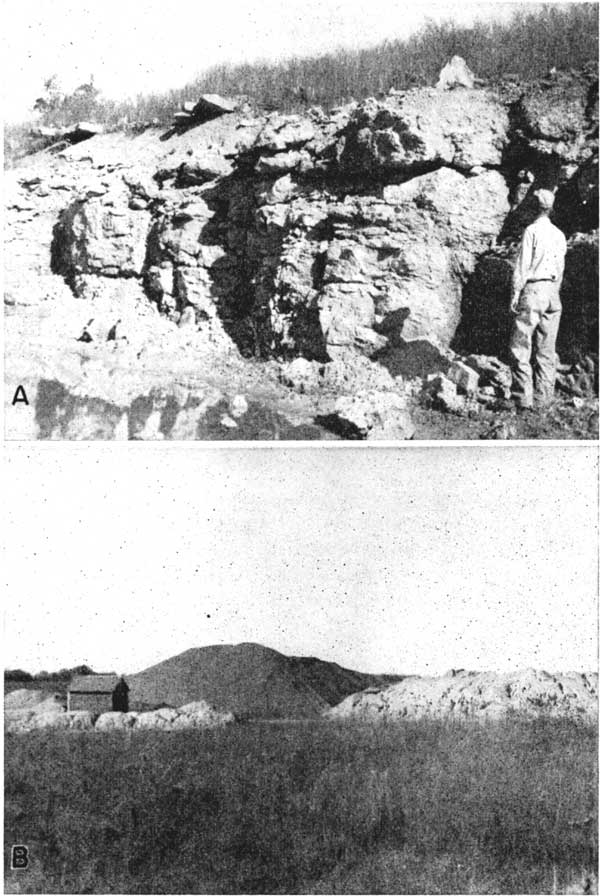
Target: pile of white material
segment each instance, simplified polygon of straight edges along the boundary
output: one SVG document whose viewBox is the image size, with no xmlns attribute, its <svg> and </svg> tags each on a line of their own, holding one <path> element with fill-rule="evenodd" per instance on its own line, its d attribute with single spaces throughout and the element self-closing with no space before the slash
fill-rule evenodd
<svg viewBox="0 0 600 896">
<path fill-rule="evenodd" d="M 553 675 L 540 670 L 529 669 L 512 673 L 454 671 L 442 677 L 420 677 L 408 678 L 385 689 L 371 689 L 351 695 L 324 714 L 331 719 L 350 718 L 367 721 L 378 719 L 382 720 L 430 718 L 483 719 L 501 719 L 512 711 L 529 716 L 576 717 L 585 720 L 596 720 L 598 712 L 598 674 L 561 673 Z"/>
<path fill-rule="evenodd" d="M 60 694 L 46 692 L 39 690 L 23 689 L 15 690 L 5 695 L 4 702 L 5 715 L 9 713 L 39 711 L 41 707 L 45 708 L 41 711 L 46 711 L 53 706 L 60 710 L 63 701 Z"/>
<path fill-rule="evenodd" d="M 65 710 L 63 699 L 59 693 L 50 693 L 36 690 L 20 689 L 5 695 L 5 727 L 8 732 L 24 732 L 42 728 L 89 730 L 93 728 L 93 714 L 87 711 L 69 712 Z"/>
<path fill-rule="evenodd" d="M 217 727 L 234 722 L 236 717 L 230 712 L 220 712 L 205 701 L 196 701 L 176 709 L 167 707 L 147 712 L 107 712 L 98 716 L 88 711 L 66 711 L 61 694 L 50 694 L 40 691 L 20 689 L 5 696 L 5 730 L 9 733 L 21 733 L 43 728 L 99 731 L 157 729 L 166 730 Z"/>
<path fill-rule="evenodd" d="M 217 727 L 231 723 L 235 721 L 235 715 L 230 712 L 220 712 L 205 701 L 196 701 L 176 709 L 168 707 L 146 712 L 130 712 L 126 713 L 110 712 L 100 715 L 96 722 L 95 730 L 105 730 L 150 729 L 173 730 L 195 728 Z"/>
</svg>

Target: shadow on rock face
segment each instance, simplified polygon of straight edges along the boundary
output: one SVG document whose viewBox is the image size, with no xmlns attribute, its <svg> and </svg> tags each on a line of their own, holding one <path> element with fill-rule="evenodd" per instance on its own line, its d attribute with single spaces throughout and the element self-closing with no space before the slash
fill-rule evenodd
<svg viewBox="0 0 600 896">
<path fill-rule="evenodd" d="M 570 241 L 566 258 L 564 278 L 561 290 L 561 297 L 563 311 L 557 344 L 557 350 L 562 362 L 576 362 L 581 355 L 597 352 L 598 342 L 598 232 L 591 233 L 576 234 Z"/>
<path fill-rule="evenodd" d="M 404 325 L 410 315 L 410 308 L 399 308 L 385 316 L 384 320 L 374 328 L 376 332 L 386 337 L 388 341 L 386 346 L 375 354 L 371 356 L 371 360 L 377 362 L 387 369 L 392 376 L 401 376 L 407 379 L 422 378 L 432 373 L 446 372 L 448 367 L 448 361 L 433 343 L 425 339 L 404 340 L 401 335 Z"/>
<path fill-rule="evenodd" d="M 339 417 L 339 415 L 334 413 L 315 417 L 315 423 L 340 439 L 349 441 L 356 440 L 363 440 L 364 436 L 360 429 L 351 422 Z"/>
<path fill-rule="evenodd" d="M 419 340 L 405 341 L 400 339 L 394 344 L 387 346 L 372 359 L 388 369 L 392 376 L 401 376 L 406 379 L 419 378 L 425 377 L 432 373 L 447 372 L 449 362 L 436 346 L 426 340 Z"/>
<path fill-rule="evenodd" d="M 509 309 L 511 293 L 512 266 L 508 258 L 491 253 L 481 258 L 463 290 L 461 313 L 461 320 L 451 347 L 457 352 L 490 355 L 507 362 L 508 346 L 512 320 Z"/>
</svg>

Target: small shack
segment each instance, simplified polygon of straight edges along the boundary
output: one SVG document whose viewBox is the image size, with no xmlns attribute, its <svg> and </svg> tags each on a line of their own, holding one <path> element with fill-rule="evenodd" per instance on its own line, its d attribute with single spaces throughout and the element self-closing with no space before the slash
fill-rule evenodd
<svg viewBox="0 0 600 896">
<path fill-rule="evenodd" d="M 129 688 L 123 677 L 119 677 L 114 673 L 104 673 L 100 674 L 78 675 L 73 678 L 69 687 L 67 697 L 67 711 L 88 710 L 93 713 L 102 713 L 112 711 L 128 712 L 128 696 Z"/>
</svg>

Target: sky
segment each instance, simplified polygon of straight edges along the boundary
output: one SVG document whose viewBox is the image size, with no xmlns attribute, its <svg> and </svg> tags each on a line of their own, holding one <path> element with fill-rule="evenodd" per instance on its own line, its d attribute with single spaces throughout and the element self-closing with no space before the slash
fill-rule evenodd
<svg viewBox="0 0 600 896">
<path fill-rule="evenodd" d="M 326 446 L 293 448 L 103 445 L 12 446 L 5 449 L 3 504 L 5 517 L 4 667 L 39 672 L 86 663 L 96 671 L 135 672 L 189 648 L 222 643 L 258 642 L 288 654 L 317 656 L 360 671 L 441 674 L 450 668 L 505 670 L 533 667 L 554 671 L 597 669 L 597 467 L 595 450 L 589 446 L 340 448 Z"/>
<path fill-rule="evenodd" d="M 43 80 L 56 73 L 65 91 L 71 91 L 94 75 L 96 85 L 107 98 L 119 99 L 181 87 L 212 64 L 267 59 L 284 59 L 294 55 L 310 55 L 339 47 L 354 48 L 374 45 L 386 39 L 407 37 L 421 26 L 427 18 L 469 24 L 478 19 L 508 19 L 519 3 L 476 2 L 402 3 L 397 0 L 307 0 L 289 3 L 273 0 L 222 0 L 211 5 L 190 0 L 102 0 L 53 0 L 52 4 L 35 0 L 3 0 L 3 105 L 5 119 L 14 122 L 31 116 L 31 106 L 42 91 Z"/>
</svg>

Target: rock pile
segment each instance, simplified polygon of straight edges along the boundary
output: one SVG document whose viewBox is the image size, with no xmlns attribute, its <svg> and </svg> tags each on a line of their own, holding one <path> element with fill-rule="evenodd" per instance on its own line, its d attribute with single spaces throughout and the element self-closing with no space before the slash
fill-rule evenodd
<svg viewBox="0 0 600 896">
<path fill-rule="evenodd" d="M 197 728 L 218 727 L 235 722 L 235 715 L 230 712 L 219 712 L 204 701 L 196 701 L 176 709 L 168 707 L 146 712 L 111 712 L 100 714 L 95 723 L 95 730 L 103 731 L 114 730 L 140 730 L 144 729 L 163 730 L 173 730 Z"/>
<path fill-rule="evenodd" d="M 223 726 L 235 722 L 235 715 L 230 712 L 219 712 L 205 701 L 197 701 L 178 708 L 163 708 L 146 712 L 109 712 L 98 715 L 87 711 L 66 711 L 63 700 L 59 694 L 48 695 L 43 692 L 21 689 L 6 695 L 4 712 L 6 733 L 23 733 L 40 729 L 52 729 L 86 731 L 140 730 L 144 729 L 163 730 L 175 730 Z"/>
<path fill-rule="evenodd" d="M 401 719 L 435 718 L 470 719 L 501 719 L 513 712 L 530 716 L 570 717 L 588 721 L 596 721 L 598 713 L 598 675 L 573 673 L 553 674 L 532 669 L 520 672 L 508 673 L 453 671 L 442 677 L 410 677 L 385 689 L 371 689 L 352 695 L 324 714 L 328 719 L 335 720 L 344 719 L 389 721 Z"/>
<path fill-rule="evenodd" d="M 90 730 L 93 726 L 93 715 L 88 712 L 67 712 L 61 695 L 25 689 L 19 689 L 5 695 L 4 708 L 5 728 L 7 732 L 19 733 L 44 728 L 82 730 Z"/>
<path fill-rule="evenodd" d="M 462 359 L 457 355 L 449 363 L 446 373 L 432 374 L 426 378 L 425 395 L 431 399 L 432 404 L 447 412 L 459 415 L 477 414 L 482 407 L 495 406 L 499 401 L 510 398 L 511 374 L 510 367 L 496 358 L 482 355 L 470 355 Z"/>
</svg>

